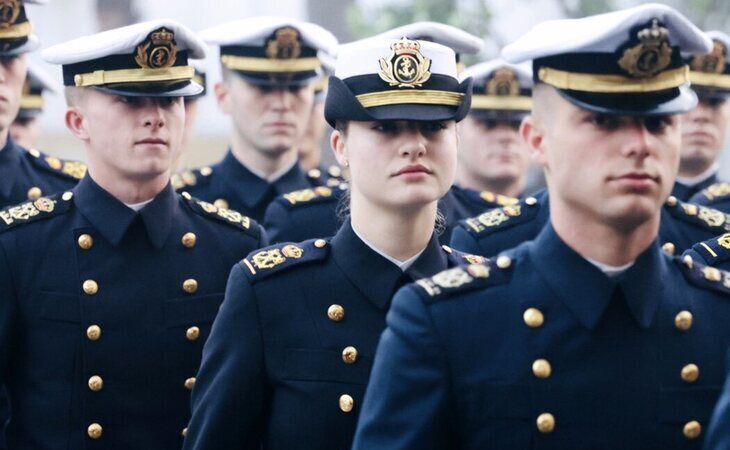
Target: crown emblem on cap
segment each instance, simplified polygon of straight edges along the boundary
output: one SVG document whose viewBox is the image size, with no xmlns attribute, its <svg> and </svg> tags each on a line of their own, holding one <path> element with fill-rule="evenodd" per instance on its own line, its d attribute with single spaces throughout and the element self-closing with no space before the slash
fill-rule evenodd
<svg viewBox="0 0 730 450">
<path fill-rule="evenodd" d="M 135 60 L 140 67 L 152 69 L 167 68 L 172 66 L 176 63 L 177 48 L 173 32 L 163 27 L 150 33 L 150 34 L 144 42 L 137 46 L 137 51 Z"/>
<path fill-rule="evenodd" d="M 653 19 L 650 27 L 640 30 L 637 34 L 640 43 L 632 47 L 625 50 L 618 62 L 619 66 L 634 77 L 640 78 L 651 77 L 662 71 L 670 64 L 673 51 L 668 43 L 668 38 L 669 32 L 665 27 L 659 26 L 657 19 Z"/>
<path fill-rule="evenodd" d="M 14 25 L 20 14 L 22 5 L 20 0 L 0 0 L 0 29 L 4 29 Z"/>
<path fill-rule="evenodd" d="M 485 90 L 488 95 L 501 96 L 510 96 L 519 95 L 520 87 L 516 74 L 512 69 L 505 67 L 494 70 L 491 78 L 487 81 Z"/>
<path fill-rule="evenodd" d="M 275 31 L 273 37 L 267 41 L 265 52 L 268 58 L 275 59 L 294 59 L 300 56 L 302 47 L 299 30 L 291 27 L 285 27 Z"/>
<path fill-rule="evenodd" d="M 380 58 L 379 62 L 381 69 L 379 76 L 391 86 L 404 87 L 419 87 L 429 79 L 431 75 L 429 71 L 431 64 L 431 60 L 423 56 L 420 51 L 420 42 L 403 37 L 400 41 L 395 42 L 390 46 L 392 53 L 386 58 Z"/>
<path fill-rule="evenodd" d="M 726 63 L 727 49 L 723 43 L 713 39 L 713 49 L 711 53 L 706 55 L 697 55 L 692 60 L 690 66 L 693 71 L 709 73 L 715 73 L 720 74 L 724 72 Z"/>
</svg>

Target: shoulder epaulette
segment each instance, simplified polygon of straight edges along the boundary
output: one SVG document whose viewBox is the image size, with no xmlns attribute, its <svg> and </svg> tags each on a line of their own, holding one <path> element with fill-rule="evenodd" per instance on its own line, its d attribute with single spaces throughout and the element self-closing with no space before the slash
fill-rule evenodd
<svg viewBox="0 0 730 450">
<path fill-rule="evenodd" d="M 71 179 L 80 180 L 86 175 L 87 167 L 83 162 L 62 160 L 56 157 L 44 154 L 36 149 L 30 149 L 27 153 L 30 161 L 35 166 L 45 171 L 57 174 Z"/>
<path fill-rule="evenodd" d="M 68 191 L 61 194 L 56 194 L 46 197 L 42 197 L 0 210 L 0 232 L 25 224 L 34 222 L 60 215 L 68 211 L 71 206 L 73 196 L 72 192 Z"/>
<path fill-rule="evenodd" d="M 730 259 L 730 233 L 726 233 L 724 234 L 695 244 L 691 247 L 691 251 L 695 252 L 707 265 L 714 266 Z"/>
<path fill-rule="evenodd" d="M 472 234 L 478 235 L 484 233 L 506 228 L 535 219 L 541 206 L 535 197 L 528 197 L 516 204 L 492 209 L 477 216 L 460 221 L 466 230 Z"/>
<path fill-rule="evenodd" d="M 730 230 L 730 216 L 716 209 L 691 203 L 682 202 L 671 195 L 665 203 L 665 207 L 672 216 L 683 221 L 694 224 L 713 233 L 718 235 Z"/>
<path fill-rule="evenodd" d="M 176 191 L 180 191 L 190 187 L 197 186 L 208 181 L 213 172 L 212 168 L 207 166 L 198 169 L 188 170 L 182 172 L 176 173 L 171 176 L 171 185 Z"/>
<path fill-rule="evenodd" d="M 730 294 L 730 272 L 729 272 L 694 261 L 690 256 L 686 255 L 682 257 L 675 257 L 674 261 L 680 268 L 688 281 L 694 285 L 725 294 Z"/>
<path fill-rule="evenodd" d="M 246 231 L 250 234 L 256 237 L 260 237 L 260 230 L 256 221 L 236 211 L 230 209 L 218 207 L 210 203 L 194 198 L 188 192 L 183 192 L 181 196 L 186 204 L 195 212 L 200 215 L 206 217 L 225 223 L 236 228 L 242 229 Z"/>
<path fill-rule="evenodd" d="M 323 169 L 315 168 L 307 171 L 307 177 L 313 185 L 336 187 L 346 182 L 342 169 L 338 166 L 332 165 L 326 169 L 322 168 Z"/>
<path fill-rule="evenodd" d="M 459 293 L 464 293 L 476 289 L 503 284 L 508 281 L 510 273 L 508 266 L 503 268 L 495 261 L 486 259 L 481 263 L 475 263 L 448 269 L 430 277 L 419 280 L 415 283 L 415 289 L 427 303 L 432 303 Z"/>
<path fill-rule="evenodd" d="M 313 239 L 298 243 L 281 243 L 252 252 L 241 262 L 245 267 L 249 279 L 252 283 L 288 269 L 292 267 L 307 263 L 324 259 L 329 252 L 329 243 L 323 239 Z"/>
<path fill-rule="evenodd" d="M 707 187 L 692 197 L 691 202 L 696 202 L 699 204 L 709 204 L 730 198 L 730 183 L 724 182 L 718 182 Z"/>
<path fill-rule="evenodd" d="M 324 186 L 316 187 L 293 191 L 279 196 L 274 200 L 288 209 L 292 209 L 301 207 L 307 205 L 328 203 L 337 202 L 346 188 L 337 186 L 332 188 Z"/>
<path fill-rule="evenodd" d="M 488 260 L 486 257 L 481 256 L 460 251 L 452 248 L 446 245 L 442 245 L 442 249 L 448 254 L 448 258 L 456 265 L 481 264 Z"/>
<path fill-rule="evenodd" d="M 477 194 L 479 199 L 483 201 L 485 204 L 492 205 L 507 206 L 511 206 L 515 205 L 519 203 L 519 199 L 517 198 L 494 193 L 490 191 L 480 191 L 482 192 L 472 191 Z"/>
</svg>

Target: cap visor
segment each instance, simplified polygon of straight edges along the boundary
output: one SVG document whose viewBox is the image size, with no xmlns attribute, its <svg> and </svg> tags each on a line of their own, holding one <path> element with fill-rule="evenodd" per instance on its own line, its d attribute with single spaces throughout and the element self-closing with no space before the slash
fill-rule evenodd
<svg viewBox="0 0 730 450">
<path fill-rule="evenodd" d="M 166 90 L 162 88 L 170 86 L 150 83 L 144 86 L 138 83 L 129 85 L 119 84 L 111 86 L 91 86 L 92 88 L 108 94 L 132 97 L 190 97 L 198 95 L 202 93 L 204 88 L 196 82 L 190 81 L 183 86 Z"/>
<path fill-rule="evenodd" d="M 11 49 L 5 52 L 0 52 L 0 56 L 14 56 L 34 51 L 38 49 L 40 43 L 38 37 L 35 35 L 29 35 L 27 41 L 23 44 L 17 47 Z"/>
<path fill-rule="evenodd" d="M 618 115 L 639 116 L 646 116 L 669 115 L 687 112 L 696 106 L 698 101 L 697 96 L 687 84 L 676 88 L 649 94 L 602 94 L 556 89 L 567 100 L 577 106 L 595 112 Z"/>
<path fill-rule="evenodd" d="M 271 87 L 306 86 L 313 83 L 317 79 L 317 74 L 304 76 L 294 73 L 290 75 L 275 75 L 257 74 L 255 75 L 244 72 L 237 71 L 233 71 L 241 78 L 251 84 L 258 86 Z"/>
</svg>

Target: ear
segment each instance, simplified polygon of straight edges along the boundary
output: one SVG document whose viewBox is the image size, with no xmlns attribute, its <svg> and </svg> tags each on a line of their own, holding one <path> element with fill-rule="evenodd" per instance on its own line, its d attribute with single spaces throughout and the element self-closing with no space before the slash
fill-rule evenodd
<svg viewBox="0 0 730 450">
<path fill-rule="evenodd" d="M 77 107 L 72 107 L 68 108 L 65 114 L 64 119 L 66 126 L 72 134 L 80 140 L 85 141 L 89 141 L 89 135 L 85 125 L 87 125 L 82 111 Z"/>
<path fill-rule="evenodd" d="M 346 152 L 346 140 L 345 136 L 341 131 L 337 130 L 333 130 L 330 137 L 330 144 L 333 152 L 337 161 L 341 166 L 346 167 L 350 164 L 349 163 Z"/>
<path fill-rule="evenodd" d="M 215 95 L 218 105 L 223 113 L 230 114 L 232 110 L 230 95 L 230 88 L 228 84 L 224 81 L 218 81 L 214 87 Z"/>
<path fill-rule="evenodd" d="M 544 124 L 540 121 L 531 115 L 524 118 L 520 126 L 519 133 L 527 145 L 531 153 L 532 160 L 536 163 L 544 167 L 545 167 L 547 162 L 545 152 L 546 136 L 545 134 L 546 130 Z"/>
</svg>

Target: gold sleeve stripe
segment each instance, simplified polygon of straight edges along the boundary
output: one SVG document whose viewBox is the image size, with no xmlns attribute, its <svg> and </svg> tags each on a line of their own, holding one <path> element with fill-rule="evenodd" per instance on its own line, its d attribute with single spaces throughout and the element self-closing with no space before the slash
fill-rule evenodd
<svg viewBox="0 0 730 450">
<path fill-rule="evenodd" d="M 390 105 L 401 104 L 430 104 L 435 105 L 458 106 L 462 103 L 464 94 L 449 91 L 425 90 L 396 91 L 392 90 L 356 95 L 357 99 L 363 107 L 367 108 Z"/>
<path fill-rule="evenodd" d="M 141 68 L 137 69 L 101 70 L 83 74 L 78 74 L 74 76 L 74 82 L 76 87 L 96 86 L 108 84 L 122 83 L 167 81 L 184 80 L 192 80 L 194 73 L 194 68 L 191 66 L 173 66 L 175 67 L 153 69 Z"/>
<path fill-rule="evenodd" d="M 257 274 L 256 273 L 256 271 L 249 261 L 247 259 L 243 259 L 244 264 L 245 264 L 253 275 Z"/>
<path fill-rule="evenodd" d="M 704 243 L 700 243 L 713 257 L 717 257 L 717 255 L 709 246 Z"/>
<path fill-rule="evenodd" d="M 531 111 L 532 107 L 532 101 L 531 97 L 523 96 L 506 96 L 478 95 L 473 95 L 471 102 L 471 109 L 507 110 L 512 110 Z"/>
<path fill-rule="evenodd" d="M 538 78 L 543 82 L 560 89 L 599 93 L 638 93 L 653 92 L 678 87 L 689 82 L 689 67 L 685 66 L 663 72 L 653 77 L 645 78 L 632 78 L 619 75 L 576 73 L 564 71 L 543 66 L 538 72 Z"/>
<path fill-rule="evenodd" d="M 320 59 L 316 57 L 289 59 L 276 59 L 249 57 L 245 57 L 230 55 L 223 55 L 220 60 L 224 66 L 232 70 L 256 72 L 271 72 L 278 73 L 301 72 L 317 70 L 321 65 Z"/>
</svg>

